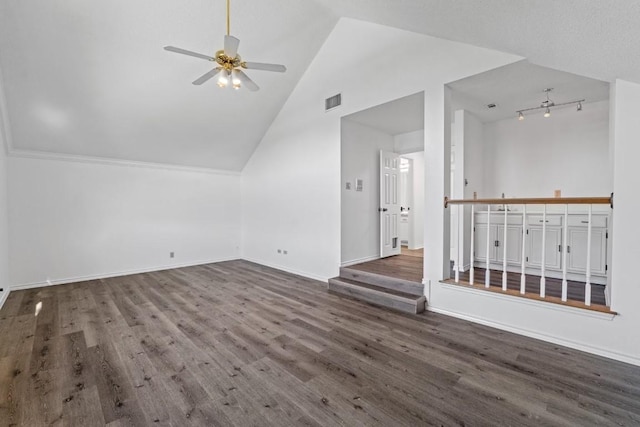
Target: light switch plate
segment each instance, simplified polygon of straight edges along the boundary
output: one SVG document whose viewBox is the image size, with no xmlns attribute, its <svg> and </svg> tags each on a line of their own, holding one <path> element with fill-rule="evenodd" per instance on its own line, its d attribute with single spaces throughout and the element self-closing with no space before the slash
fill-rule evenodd
<svg viewBox="0 0 640 427">
<path fill-rule="evenodd" d="M 363 191 L 363 180 L 361 179 L 356 179 L 356 191 Z"/>
<path fill-rule="evenodd" d="M 351 190 L 351 182 L 346 182 L 345 187 L 346 190 Z"/>
</svg>

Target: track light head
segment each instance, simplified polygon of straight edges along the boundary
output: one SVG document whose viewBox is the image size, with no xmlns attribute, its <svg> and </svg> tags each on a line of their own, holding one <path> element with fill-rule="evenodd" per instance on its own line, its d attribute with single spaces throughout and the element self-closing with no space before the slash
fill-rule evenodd
<svg viewBox="0 0 640 427">
<path fill-rule="evenodd" d="M 551 108 L 547 107 L 543 115 L 546 118 L 550 117 L 551 114 L 550 109 Z"/>
<path fill-rule="evenodd" d="M 518 113 L 518 120 L 520 121 L 524 120 L 525 117 L 524 116 L 522 112 L 520 110 Z"/>
<path fill-rule="evenodd" d="M 577 109 L 577 111 L 582 111 L 582 106 L 581 102 L 578 102 Z"/>
</svg>

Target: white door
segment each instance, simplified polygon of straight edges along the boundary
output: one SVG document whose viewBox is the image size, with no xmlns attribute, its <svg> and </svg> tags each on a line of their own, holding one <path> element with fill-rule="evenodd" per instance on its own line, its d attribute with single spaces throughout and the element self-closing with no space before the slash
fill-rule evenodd
<svg viewBox="0 0 640 427">
<path fill-rule="evenodd" d="M 588 233 L 587 227 L 568 227 L 568 251 L 567 270 L 571 272 L 586 274 L 586 268 Z M 592 228 L 591 253 L 591 274 L 606 276 L 606 229 L 596 228 Z"/>
<path fill-rule="evenodd" d="M 400 186 L 400 157 L 398 154 L 380 151 L 380 205 L 379 209 L 380 217 L 380 257 L 386 257 L 400 254 L 401 248 L 399 232 L 400 212 L 399 194 Z"/>
<path fill-rule="evenodd" d="M 512 264 L 519 265 L 521 264 L 522 248 L 522 227 L 518 225 L 507 225 L 507 263 Z M 505 243 L 503 242 L 504 236 L 504 225 L 499 225 L 497 228 L 497 239 L 500 241 L 497 249 L 497 261 L 501 263 L 503 262 L 504 251 Z"/>
<path fill-rule="evenodd" d="M 546 230 L 545 253 L 545 267 L 549 269 L 561 270 L 562 229 L 558 227 L 548 227 Z M 528 243 L 527 265 L 533 267 L 541 267 L 542 261 L 542 227 L 529 227 Z"/>
</svg>

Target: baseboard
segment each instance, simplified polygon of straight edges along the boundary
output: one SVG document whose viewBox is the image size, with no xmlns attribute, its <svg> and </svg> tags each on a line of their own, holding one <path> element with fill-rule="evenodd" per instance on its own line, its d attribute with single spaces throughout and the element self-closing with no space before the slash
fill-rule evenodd
<svg viewBox="0 0 640 427">
<path fill-rule="evenodd" d="M 236 257 L 230 257 L 228 258 L 223 258 L 188 262 L 176 264 L 152 267 L 148 268 L 98 274 L 94 275 L 82 276 L 36 282 L 11 286 L 9 290 L 13 291 L 30 289 L 51 286 L 95 280 L 145 273 L 195 266 L 234 260 L 239 259 Z"/>
<path fill-rule="evenodd" d="M 0 310 L 2 309 L 3 305 L 7 299 L 11 290 L 9 288 L 5 288 L 5 290 L 0 297 Z"/>
<path fill-rule="evenodd" d="M 638 366 L 640 366 L 640 358 L 619 353 L 598 347 L 591 346 L 545 334 L 492 321 L 448 310 L 427 306 L 427 311 L 441 314 L 480 324 L 520 335 L 544 341 L 578 350 Z"/>
<path fill-rule="evenodd" d="M 378 255 L 373 255 L 375 256 L 370 256 L 358 259 L 351 260 L 340 263 L 340 267 L 346 267 L 357 264 L 375 260 L 379 259 L 381 257 Z"/>
<path fill-rule="evenodd" d="M 323 282 L 327 282 L 330 277 L 325 277 L 319 276 L 314 274 L 293 269 L 288 267 L 275 264 L 252 258 L 247 257 L 243 257 L 242 259 L 250 262 L 258 264 L 275 269 L 280 270 L 307 278 Z"/>
</svg>

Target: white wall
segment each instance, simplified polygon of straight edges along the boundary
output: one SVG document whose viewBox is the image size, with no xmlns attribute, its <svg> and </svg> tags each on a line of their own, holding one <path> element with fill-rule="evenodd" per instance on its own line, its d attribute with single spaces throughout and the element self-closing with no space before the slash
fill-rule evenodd
<svg viewBox="0 0 640 427">
<path fill-rule="evenodd" d="M 599 354 L 640 365 L 640 340 L 637 329 L 640 324 L 640 311 L 637 306 L 640 301 L 640 288 L 637 284 L 637 274 L 635 263 L 640 257 L 640 228 L 636 226 L 640 202 L 637 197 L 637 185 L 640 180 L 640 170 L 637 165 L 640 149 L 637 139 L 640 134 L 640 85 L 617 80 L 612 97 L 612 131 L 614 150 L 606 149 L 601 162 L 606 166 L 609 150 L 614 156 L 615 162 L 613 188 L 615 195 L 613 214 L 615 225 L 615 233 L 613 241 L 611 310 L 619 312 L 618 316 L 607 316 L 581 310 L 474 290 L 432 281 L 430 288 L 430 309 L 492 326 Z M 429 197 L 427 205 L 438 202 L 440 197 Z M 437 272 L 429 270 L 430 278 L 437 277 Z M 436 165 L 440 164 L 438 160 L 427 156 Z"/>
<path fill-rule="evenodd" d="M 8 178 L 6 153 L 3 135 L 2 120 L 0 117 L 0 288 L 4 289 L 0 293 L 0 308 L 8 294 L 9 278 L 9 264 L 8 259 L 9 255 L 8 240 L 8 199 L 7 195 L 8 189 L 7 182 Z"/>
<path fill-rule="evenodd" d="M 424 151 L 424 130 L 415 131 L 399 134 L 394 136 L 394 152 L 401 154 L 409 153 L 413 153 L 417 152 Z"/>
<path fill-rule="evenodd" d="M 380 256 L 380 228 L 378 211 L 380 196 L 379 169 L 380 151 L 393 152 L 394 138 L 388 134 L 364 125 L 343 119 L 341 130 L 342 143 L 341 148 L 341 200 L 342 204 L 341 215 L 341 263 L 348 263 L 374 259 Z M 356 179 L 364 179 L 363 191 L 355 191 L 355 185 Z M 346 189 L 346 182 L 351 182 L 351 190 Z"/>
<path fill-rule="evenodd" d="M 522 121 L 512 118 L 485 124 L 484 143 L 484 155 L 485 187 L 478 197 L 500 197 L 502 192 L 507 197 L 553 197 L 555 189 L 560 189 L 564 197 L 591 196 L 607 196 L 612 190 L 612 174 L 609 163 L 609 101 L 582 104 L 584 109 L 578 113 L 574 107 L 553 109 L 551 117 L 545 119 L 542 114 L 530 114 Z"/>
<path fill-rule="evenodd" d="M 340 117 L 405 96 L 417 93 L 434 84 L 442 84 L 519 60 L 515 56 L 351 19 L 341 19 L 298 84 L 243 171 L 243 256 L 254 261 L 321 279 L 337 275 L 340 262 L 341 231 L 340 188 Z M 395 56 L 403 58 L 402 78 L 391 79 L 387 76 L 399 74 L 396 61 L 380 61 L 380 52 L 393 51 Z M 329 112 L 323 111 L 324 99 L 337 93 L 342 93 L 343 106 Z M 289 248 L 289 255 L 276 254 L 277 247 Z M 343 73 L 345 69 L 358 69 L 358 73 Z"/>
<path fill-rule="evenodd" d="M 240 239 L 240 177 L 236 174 L 216 174 L 155 168 L 29 158 L 9 157 L 10 282 L 14 287 L 46 283 L 47 279 L 55 283 L 191 264 L 238 258 Z M 175 258 L 169 258 L 169 251 L 175 251 Z"/>
</svg>

